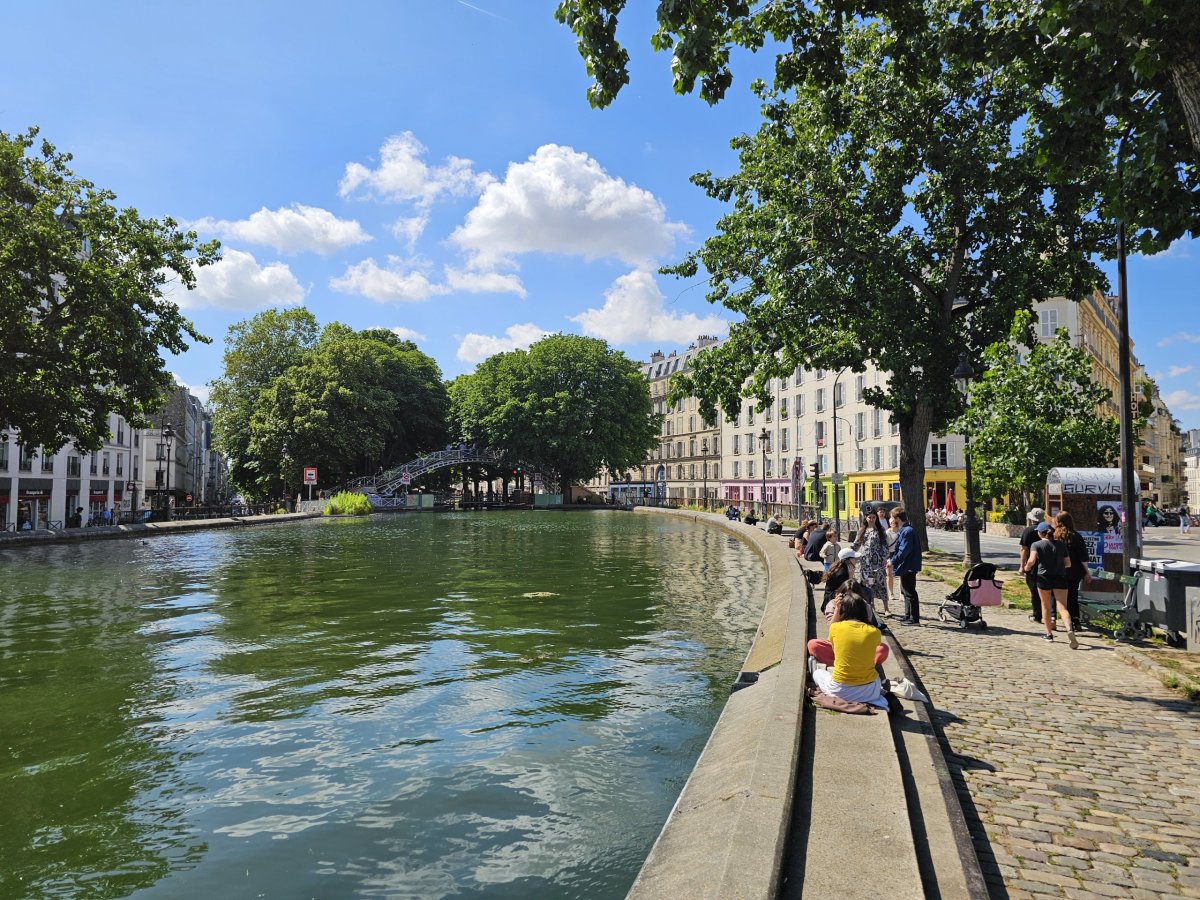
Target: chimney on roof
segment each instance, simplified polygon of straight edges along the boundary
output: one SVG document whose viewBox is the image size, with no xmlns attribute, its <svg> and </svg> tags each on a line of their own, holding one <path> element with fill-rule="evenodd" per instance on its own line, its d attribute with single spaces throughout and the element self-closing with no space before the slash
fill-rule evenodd
<svg viewBox="0 0 1200 900">
<path fill-rule="evenodd" d="M 660 362 L 664 360 L 664 355 L 661 350 L 656 350 L 651 354 L 650 361 L 651 363 Z"/>
</svg>

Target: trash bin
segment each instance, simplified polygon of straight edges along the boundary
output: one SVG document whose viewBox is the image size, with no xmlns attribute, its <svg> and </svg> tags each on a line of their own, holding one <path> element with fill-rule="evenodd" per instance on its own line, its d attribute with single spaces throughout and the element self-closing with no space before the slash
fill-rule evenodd
<svg viewBox="0 0 1200 900">
<path fill-rule="evenodd" d="M 1192 602 L 1196 602 L 1200 586 L 1200 564 L 1161 559 L 1154 560 L 1134 559 L 1130 562 L 1132 571 L 1140 576 L 1136 589 L 1138 618 L 1142 622 L 1156 626 L 1171 633 L 1177 639 L 1188 632 L 1189 594 Z"/>
</svg>

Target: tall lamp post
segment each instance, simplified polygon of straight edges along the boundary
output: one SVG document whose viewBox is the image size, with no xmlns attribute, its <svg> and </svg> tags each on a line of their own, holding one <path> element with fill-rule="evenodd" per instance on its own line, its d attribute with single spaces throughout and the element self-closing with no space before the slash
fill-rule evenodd
<svg viewBox="0 0 1200 900">
<path fill-rule="evenodd" d="M 968 424 L 964 424 L 964 454 L 966 489 L 966 512 L 964 525 L 965 535 L 964 565 L 972 566 L 981 562 L 979 536 L 979 528 L 976 515 L 971 464 L 970 429 Z M 967 355 L 962 353 L 953 375 L 965 399 L 969 404 L 969 393 L 970 383 L 976 374 L 969 363 Z"/>
<path fill-rule="evenodd" d="M 762 513 L 766 517 L 766 465 L 767 447 L 770 436 L 768 431 L 764 426 L 759 436 L 762 455 L 761 489 Z"/>
<path fill-rule="evenodd" d="M 164 515 L 167 520 L 171 519 L 170 487 L 171 473 L 171 456 L 173 441 L 175 434 L 170 423 L 166 422 L 162 429 L 162 440 L 166 447 L 166 471 L 165 494 L 164 498 L 165 506 L 165 513 Z"/>
<path fill-rule="evenodd" d="M 831 420 L 833 455 L 832 489 L 833 497 L 833 517 L 834 527 L 840 531 L 840 507 L 839 484 L 838 439 L 837 432 L 838 384 L 841 376 L 849 370 L 851 366 L 846 366 L 836 376 L 833 384 L 831 408 Z"/>
<path fill-rule="evenodd" d="M 707 458 L 709 446 L 707 438 L 704 438 L 701 443 L 703 472 L 703 508 L 707 511 L 708 504 L 707 483 Z"/>
</svg>

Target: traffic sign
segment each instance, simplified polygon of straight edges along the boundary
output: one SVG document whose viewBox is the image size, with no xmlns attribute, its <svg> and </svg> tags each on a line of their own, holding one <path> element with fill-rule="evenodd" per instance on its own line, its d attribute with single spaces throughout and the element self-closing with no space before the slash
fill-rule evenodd
<svg viewBox="0 0 1200 900">
<path fill-rule="evenodd" d="M 410 473 L 406 472 L 402 474 L 400 480 L 401 484 L 407 486 L 412 483 L 412 477 Z"/>
<path fill-rule="evenodd" d="M 305 484 L 317 484 L 318 469 L 314 467 L 306 467 L 303 471 L 303 480 Z"/>
</svg>

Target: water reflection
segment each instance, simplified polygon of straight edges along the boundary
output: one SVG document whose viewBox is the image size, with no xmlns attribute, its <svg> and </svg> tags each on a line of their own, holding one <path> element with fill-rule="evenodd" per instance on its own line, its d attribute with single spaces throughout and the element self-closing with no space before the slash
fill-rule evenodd
<svg viewBox="0 0 1200 900">
<path fill-rule="evenodd" d="M 378 517 L 90 546 L 45 548 L 3 560 L 15 593 L 0 606 L 0 731 L 10 736 L 0 786 L 16 813 L 0 821 L 0 896 L 60 892 L 80 896 L 247 894 L 401 896 L 622 896 L 705 741 L 758 622 L 765 585 L 759 561 L 739 542 L 693 524 L 625 514 L 515 514 Z"/>
</svg>

